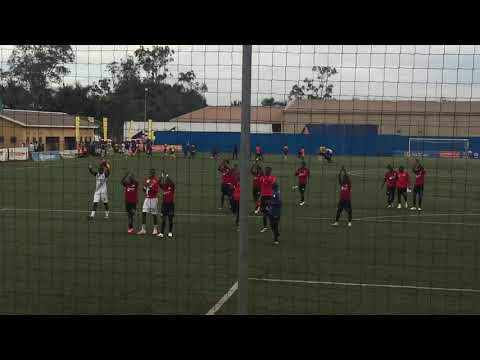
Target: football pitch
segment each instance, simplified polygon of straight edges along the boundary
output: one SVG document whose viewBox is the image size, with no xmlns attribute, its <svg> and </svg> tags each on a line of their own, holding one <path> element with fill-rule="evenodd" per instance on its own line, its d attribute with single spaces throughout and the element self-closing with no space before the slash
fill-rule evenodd
<svg viewBox="0 0 480 360">
<path fill-rule="evenodd" d="M 99 164 L 98 158 L 0 164 L 0 314 L 235 314 L 237 305 L 237 275 L 238 235 L 231 212 L 227 208 L 220 212 L 220 175 L 217 171 L 219 162 L 201 154 L 196 159 L 167 159 L 156 153 L 151 159 L 141 154 L 133 159 L 117 155 L 108 158 L 113 168 L 108 187 L 111 209 L 110 220 L 104 220 L 101 203 L 94 221 L 87 220 L 92 201 L 95 179 L 88 171 L 88 164 Z M 413 161 L 401 158 L 371 157 L 336 157 L 330 165 L 314 156 L 306 158 L 312 177 L 306 193 L 307 206 L 298 206 L 299 194 L 290 189 L 297 182 L 293 175 L 300 162 L 291 155 L 286 162 L 279 156 L 268 155 L 262 165 L 270 165 L 278 178 L 283 198 L 280 245 L 274 246 L 271 231 L 260 233 L 262 218 L 251 213 L 249 220 L 249 314 L 480 314 L 479 226 L 480 210 L 480 161 L 463 159 L 425 159 L 423 163 L 427 172 L 422 212 L 386 207 L 385 190 L 380 188 L 386 164 L 403 165 L 410 171 Z M 152 166 L 159 173 L 165 169 L 176 183 L 176 213 L 173 239 L 126 234 L 127 222 L 120 179 L 130 170 L 142 181 Z M 353 227 L 347 228 L 345 212 L 337 229 L 331 226 L 338 198 L 337 174 L 343 164 L 352 175 Z M 251 191 L 242 191 L 243 196 L 251 197 Z M 151 234 L 152 225 L 149 217 L 147 228 Z M 136 230 L 141 219 L 137 211 Z"/>
</svg>

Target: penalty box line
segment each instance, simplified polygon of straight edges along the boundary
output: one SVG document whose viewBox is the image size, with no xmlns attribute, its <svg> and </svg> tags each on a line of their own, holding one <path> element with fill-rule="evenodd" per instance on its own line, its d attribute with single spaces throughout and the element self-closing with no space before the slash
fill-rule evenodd
<svg viewBox="0 0 480 360">
<path fill-rule="evenodd" d="M 480 225 L 475 223 L 453 222 L 418 221 L 398 220 L 390 220 L 393 218 L 398 218 L 407 217 L 411 218 L 445 216 L 479 216 L 480 214 L 476 213 L 454 214 L 443 213 L 441 214 L 427 214 L 424 213 L 420 214 L 401 214 L 390 216 L 375 216 L 353 219 L 354 222 L 380 222 L 403 223 L 428 224 L 453 225 L 460 225 L 476 227 Z M 14 211 L 37 212 L 49 212 L 72 213 L 89 213 L 91 210 L 61 209 L 38 209 L 16 208 L 1 208 L 0 212 Z M 189 217 L 187 216 L 206 217 L 227 217 L 232 215 L 211 213 L 178 213 L 175 215 Z M 302 220 L 332 220 L 332 217 L 310 217 L 300 216 L 295 219 Z M 111 209 L 110 213 L 115 214 L 125 214 L 125 211 L 112 211 Z M 260 216 L 249 215 L 248 218 L 257 218 Z"/>
</svg>

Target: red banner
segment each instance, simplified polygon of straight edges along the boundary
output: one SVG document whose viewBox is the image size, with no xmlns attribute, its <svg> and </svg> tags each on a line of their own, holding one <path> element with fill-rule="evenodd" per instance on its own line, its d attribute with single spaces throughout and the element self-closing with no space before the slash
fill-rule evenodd
<svg viewBox="0 0 480 360">
<path fill-rule="evenodd" d="M 442 158 L 459 158 L 461 157 L 461 153 L 457 151 L 443 151 L 439 152 L 439 157 Z"/>
</svg>

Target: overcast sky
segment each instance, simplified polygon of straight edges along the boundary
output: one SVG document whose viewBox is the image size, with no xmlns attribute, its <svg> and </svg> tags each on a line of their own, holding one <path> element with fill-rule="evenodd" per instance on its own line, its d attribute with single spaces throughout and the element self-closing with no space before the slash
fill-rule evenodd
<svg viewBox="0 0 480 360">
<path fill-rule="evenodd" d="M 286 99 L 291 88 L 296 82 L 312 75 L 311 68 L 315 65 L 324 66 L 328 65 L 336 67 L 339 73 L 331 80 L 334 84 L 333 96 L 337 98 L 404 99 L 437 99 L 441 97 L 460 100 L 480 100 L 480 45 L 417 45 L 413 46 L 387 45 L 297 45 L 262 45 L 253 47 L 252 88 L 252 105 L 259 104 L 263 98 L 272 96 L 279 100 Z M 229 105 L 231 101 L 241 99 L 241 75 L 242 47 L 229 45 L 170 45 L 175 50 L 174 61 L 169 67 L 172 72 L 194 70 L 199 80 L 204 82 L 208 85 L 207 101 L 208 105 Z M 111 62 L 120 60 L 137 49 L 138 45 L 72 45 L 76 55 L 76 63 L 70 66 L 71 72 L 65 80 L 66 83 L 80 82 L 84 84 L 91 84 L 108 75 L 106 65 Z M 13 46 L 0 45 L 0 66 L 4 69 Z"/>
</svg>

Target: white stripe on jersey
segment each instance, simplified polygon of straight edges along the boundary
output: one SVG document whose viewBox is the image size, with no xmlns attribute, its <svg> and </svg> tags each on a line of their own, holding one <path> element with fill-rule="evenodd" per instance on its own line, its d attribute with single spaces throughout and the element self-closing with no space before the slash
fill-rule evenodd
<svg viewBox="0 0 480 360">
<path fill-rule="evenodd" d="M 97 173 L 96 176 L 96 192 L 105 190 L 106 192 L 107 186 L 107 179 L 108 179 L 105 175 L 105 173 Z"/>
</svg>

